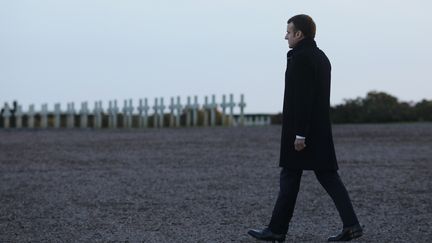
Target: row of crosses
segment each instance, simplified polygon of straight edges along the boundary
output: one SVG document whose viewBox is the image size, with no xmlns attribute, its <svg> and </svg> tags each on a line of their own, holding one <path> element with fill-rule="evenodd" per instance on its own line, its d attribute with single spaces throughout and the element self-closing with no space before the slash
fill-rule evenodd
<svg viewBox="0 0 432 243">
<path fill-rule="evenodd" d="M 123 128 L 131 128 L 135 109 L 138 114 L 138 128 L 146 128 L 149 126 L 150 110 L 153 109 L 153 127 L 164 127 L 165 109 L 169 109 L 169 127 L 180 127 L 180 118 L 183 113 L 186 117 L 186 122 L 185 126 L 189 127 L 198 126 L 198 113 L 201 107 L 204 112 L 204 119 L 203 126 L 216 126 L 216 113 L 219 106 L 216 102 L 216 96 L 212 94 L 210 103 L 209 97 L 205 96 L 203 106 L 198 105 L 198 96 L 191 97 L 188 95 L 186 104 L 182 106 L 180 97 L 172 97 L 168 106 L 164 105 L 164 98 L 155 98 L 153 107 L 149 106 L 147 98 L 140 99 L 137 107 L 134 107 L 132 99 L 124 100 L 123 107 L 120 111 L 116 100 L 109 101 L 107 110 L 103 110 L 102 101 L 95 101 L 93 110 L 89 109 L 88 102 L 81 102 L 81 107 L 79 111 L 76 110 L 74 103 L 67 103 L 67 109 L 63 114 L 59 103 L 55 104 L 53 114 L 54 121 L 52 126 L 58 129 L 61 125 L 61 118 L 64 113 L 66 117 L 66 128 L 76 128 L 75 117 L 78 114 L 80 118 L 79 127 L 84 128 L 89 127 L 89 115 L 93 115 L 93 128 L 103 128 L 103 117 L 108 115 L 108 128 L 118 128 L 118 114 L 121 112 L 123 119 Z M 3 122 L 3 128 L 10 128 L 10 120 L 13 114 L 15 116 L 16 128 L 23 128 L 23 116 L 27 116 L 27 128 L 35 128 L 35 117 L 38 113 L 40 117 L 40 128 L 48 128 L 48 117 L 49 113 L 47 104 L 43 104 L 40 111 L 36 113 L 34 105 L 30 105 L 28 111 L 24 112 L 21 105 L 18 105 L 13 112 L 6 102 L 2 112 Z M 234 103 L 234 95 L 230 93 L 228 101 L 226 95 L 222 95 L 222 101 L 220 105 L 222 116 L 222 126 L 232 126 L 236 124 L 243 125 L 249 121 L 245 121 L 244 112 L 246 105 L 243 94 L 241 94 L 239 104 Z M 240 109 L 239 119 L 234 120 L 234 109 L 237 105 Z"/>
</svg>

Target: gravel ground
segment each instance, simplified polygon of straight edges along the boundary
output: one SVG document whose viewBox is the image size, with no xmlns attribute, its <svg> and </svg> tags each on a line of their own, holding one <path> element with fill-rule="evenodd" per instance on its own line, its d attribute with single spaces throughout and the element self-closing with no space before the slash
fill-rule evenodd
<svg viewBox="0 0 432 243">
<path fill-rule="evenodd" d="M 99 131 L 87 130 L 0 130 L 0 242 L 104 242 L 108 241 L 151 242 L 257 242 L 245 233 L 252 227 L 264 227 L 268 222 L 277 196 L 279 175 L 278 158 L 281 126 L 235 128 L 197 128 Z M 432 123 L 415 124 L 367 125 L 335 125 L 333 129 L 341 176 L 349 192 L 360 220 L 365 227 L 365 235 L 356 241 L 363 242 L 432 242 Z M 287 242 L 324 242 L 328 236 L 339 231 L 341 223 L 333 203 L 311 172 L 306 171 L 303 176 L 299 195 Z"/>
</svg>

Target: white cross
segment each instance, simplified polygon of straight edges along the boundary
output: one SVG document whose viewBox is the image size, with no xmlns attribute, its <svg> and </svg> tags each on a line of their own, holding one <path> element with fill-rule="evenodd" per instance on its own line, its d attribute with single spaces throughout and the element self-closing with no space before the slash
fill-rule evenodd
<svg viewBox="0 0 432 243">
<path fill-rule="evenodd" d="M 94 128 L 98 128 L 97 129 L 101 128 L 102 119 L 101 118 L 101 114 L 103 111 L 101 105 L 101 101 L 95 101 L 94 106 L 93 112 L 94 116 L 93 120 L 94 122 Z"/>
<path fill-rule="evenodd" d="M 80 118 L 81 118 L 80 123 L 80 127 L 83 128 L 87 128 L 88 120 L 88 116 L 89 112 L 88 108 L 88 104 L 87 102 L 83 102 L 81 103 Z"/>
<path fill-rule="evenodd" d="M 139 105 L 138 109 L 140 116 L 139 114 L 140 122 L 140 127 L 143 128 L 147 128 L 148 124 L 148 112 L 149 108 L 147 100 L 147 98 L 145 98 L 144 101 L 144 103 L 142 99 L 139 100 Z"/>
<path fill-rule="evenodd" d="M 61 120 L 60 122 L 61 118 L 61 112 L 60 103 L 56 103 L 55 105 L 54 112 L 54 126 L 55 128 L 59 128 L 60 126 Z"/>
<path fill-rule="evenodd" d="M 132 99 L 129 99 L 129 104 L 127 112 L 128 114 L 128 125 L 127 123 L 128 128 L 132 128 L 133 110 L 134 112 L 133 101 Z"/>
<path fill-rule="evenodd" d="M 153 109 L 154 111 L 154 115 L 153 120 L 154 118 L 153 126 L 154 128 L 158 127 L 158 121 L 159 111 L 158 98 L 155 98 Z"/>
<path fill-rule="evenodd" d="M 71 115 L 75 115 L 76 112 L 75 107 L 73 102 L 72 102 L 68 104 L 68 114 Z"/>
<path fill-rule="evenodd" d="M 194 102 L 192 106 L 191 105 L 192 110 L 192 114 L 193 126 L 198 126 L 198 111 L 200 107 L 198 103 L 198 96 L 194 96 Z"/>
<path fill-rule="evenodd" d="M 110 99 L 108 103 L 107 113 L 111 116 L 113 111 L 113 104 L 111 103 L 113 103 Z"/>
<path fill-rule="evenodd" d="M 67 104 L 67 127 L 69 128 L 73 128 L 74 126 L 75 111 L 74 104 L 73 102 Z"/>
<path fill-rule="evenodd" d="M 174 127 L 174 112 L 175 108 L 174 105 L 175 107 L 174 102 L 174 97 L 171 97 L 170 100 L 170 105 L 168 107 L 170 111 L 170 120 L 169 125 L 170 127 Z"/>
<path fill-rule="evenodd" d="M 226 124 L 226 106 L 227 108 L 226 99 L 226 95 L 223 95 L 222 98 L 222 102 L 220 106 L 221 106 L 222 110 L 222 126 L 225 126 Z"/>
<path fill-rule="evenodd" d="M 233 94 L 230 94 L 230 99 L 229 103 L 226 104 L 227 108 L 231 109 L 230 110 L 229 121 L 229 126 L 232 126 L 234 122 L 233 116 L 233 112 L 234 108 L 236 105 L 235 101 L 234 103 L 234 98 Z"/>
<path fill-rule="evenodd" d="M 241 94 L 241 97 L 239 105 L 240 109 L 240 124 L 243 125 L 244 125 L 244 107 L 246 107 L 246 103 L 244 101 L 244 96 L 245 95 Z"/>
<path fill-rule="evenodd" d="M 9 128 L 10 126 L 10 118 L 12 114 L 9 107 L 8 103 L 5 103 L 3 114 L 4 126 L 4 128 Z"/>
<path fill-rule="evenodd" d="M 8 103 L 5 103 L 3 114 L 3 117 L 6 118 L 12 117 L 11 116 L 12 114 L 10 109 Z"/>
<path fill-rule="evenodd" d="M 81 107 L 80 114 L 83 115 L 88 115 L 89 113 L 88 107 L 88 103 L 87 102 L 83 102 L 81 103 Z"/>
<path fill-rule="evenodd" d="M 216 112 L 217 106 L 216 99 L 215 95 L 212 95 L 212 104 L 211 102 L 208 106 L 208 109 L 210 109 L 211 121 L 211 125 L 213 128 L 216 124 Z"/>
<path fill-rule="evenodd" d="M 41 127 L 43 128 L 47 128 L 47 118 L 48 110 L 48 106 L 47 104 L 43 104 L 42 106 L 41 113 Z"/>
<path fill-rule="evenodd" d="M 161 101 L 160 104 L 159 108 L 160 110 L 160 117 L 159 124 L 160 122 L 159 126 L 162 128 L 164 124 L 163 125 L 164 119 L 164 110 L 166 107 L 164 105 L 164 100 L 161 96 L 160 101 Z"/>
<path fill-rule="evenodd" d="M 33 104 L 29 106 L 28 117 L 28 127 L 30 128 L 34 128 L 34 115 L 35 113 L 34 106 Z"/>
<path fill-rule="evenodd" d="M 108 112 L 109 126 L 111 128 L 117 128 L 117 115 L 119 110 L 117 105 L 117 101 L 115 100 L 113 101 L 109 101 L 109 107 L 110 107 L 107 112 Z"/>
<path fill-rule="evenodd" d="M 191 126 L 191 111 L 192 109 L 191 98 L 189 95 L 187 98 L 187 102 L 185 106 L 186 118 L 186 126 L 189 127 Z"/>
<path fill-rule="evenodd" d="M 127 101 L 128 100 L 124 100 L 124 105 L 122 110 L 123 112 L 123 128 L 129 128 L 129 109 Z"/>
<path fill-rule="evenodd" d="M 122 110 L 124 117 L 126 115 L 128 111 L 128 107 L 127 100 L 124 100 L 124 105 Z"/>
<path fill-rule="evenodd" d="M 180 100 L 180 96 L 178 96 L 177 99 L 177 104 L 173 107 L 177 110 L 176 119 L 176 127 L 179 127 L 180 125 L 180 118 L 182 111 L 182 106 Z"/>
<path fill-rule="evenodd" d="M 119 111 L 118 104 L 117 105 L 117 100 L 114 100 L 114 106 L 113 104 L 112 114 L 116 116 L 117 116 L 117 115 Z"/>
<path fill-rule="evenodd" d="M 103 115 L 104 111 L 102 103 L 102 101 L 100 101 L 98 102 L 99 110 L 99 122 L 98 127 L 101 128 L 102 128 Z"/>
<path fill-rule="evenodd" d="M 149 106 L 148 105 L 147 98 L 143 99 L 145 100 L 141 99 L 140 98 L 139 103 L 138 110 L 140 115 L 148 115 Z"/>
<path fill-rule="evenodd" d="M 133 100 L 131 99 L 129 99 L 129 110 L 128 111 L 131 116 L 132 116 L 134 111 Z"/>
<path fill-rule="evenodd" d="M 108 117 L 108 126 L 109 128 L 113 128 L 113 114 L 112 116 L 113 110 L 113 104 L 111 103 L 114 103 L 110 100 L 109 99 L 107 111 Z"/>
<path fill-rule="evenodd" d="M 208 126 L 208 111 L 209 107 L 208 98 L 209 97 L 205 96 L 204 105 L 203 104 L 204 113 L 204 117 L 203 126 L 206 126 L 204 127 Z"/>
<path fill-rule="evenodd" d="M 102 105 L 102 101 L 100 101 L 98 102 L 99 106 L 99 109 L 101 114 L 103 114 L 104 110 Z"/>
<path fill-rule="evenodd" d="M 22 115 L 23 117 L 22 106 L 20 105 L 18 105 L 15 112 L 16 120 L 16 126 L 17 128 L 21 128 L 22 126 Z"/>
</svg>

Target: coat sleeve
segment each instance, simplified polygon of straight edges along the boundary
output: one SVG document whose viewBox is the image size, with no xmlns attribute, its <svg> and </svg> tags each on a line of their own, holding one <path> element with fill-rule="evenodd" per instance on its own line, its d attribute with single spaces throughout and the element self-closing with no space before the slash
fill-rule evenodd
<svg viewBox="0 0 432 243">
<path fill-rule="evenodd" d="M 313 109 L 314 99 L 315 99 L 314 95 L 316 87 L 315 76 L 315 70 L 313 64 L 310 59 L 306 55 L 302 55 L 297 57 L 293 64 L 293 76 L 294 110 L 294 123 L 296 135 L 302 136 L 307 138 L 310 127 Z"/>
</svg>

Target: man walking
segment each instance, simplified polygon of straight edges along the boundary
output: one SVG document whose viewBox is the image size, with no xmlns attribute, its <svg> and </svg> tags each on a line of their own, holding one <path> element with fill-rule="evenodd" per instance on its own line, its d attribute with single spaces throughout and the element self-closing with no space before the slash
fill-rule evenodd
<svg viewBox="0 0 432 243">
<path fill-rule="evenodd" d="M 251 230 L 247 233 L 259 240 L 284 242 L 294 209 L 303 170 L 313 170 L 318 180 L 333 200 L 343 223 L 343 229 L 340 234 L 330 237 L 327 241 L 347 241 L 362 236 L 363 232 L 352 206 L 348 193 L 337 172 L 338 168 L 334 147 L 329 113 L 330 103 L 330 83 L 331 65 L 327 57 L 317 46 L 314 40 L 316 29 L 314 21 L 308 15 L 296 15 L 288 20 L 287 33 L 285 37 L 291 49 L 287 55 L 287 67 L 285 75 L 285 89 L 284 96 L 280 159 L 279 164 L 282 168 L 280 175 L 280 191 L 268 227 L 262 230 Z"/>
</svg>

